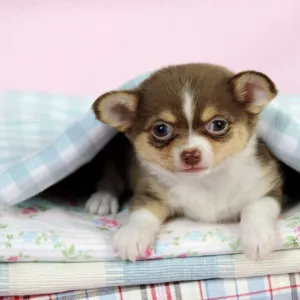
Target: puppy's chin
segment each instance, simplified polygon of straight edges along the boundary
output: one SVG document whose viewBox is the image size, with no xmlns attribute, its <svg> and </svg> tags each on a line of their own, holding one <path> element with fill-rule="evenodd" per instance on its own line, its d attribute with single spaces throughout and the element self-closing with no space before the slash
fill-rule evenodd
<svg viewBox="0 0 300 300">
<path fill-rule="evenodd" d="M 212 171 L 212 169 L 208 168 L 191 168 L 193 169 L 181 170 L 173 172 L 174 173 L 178 176 L 181 177 L 198 177 L 196 178 L 202 177 L 206 175 L 211 173 Z"/>
<path fill-rule="evenodd" d="M 182 180 L 198 180 L 209 174 L 211 174 L 212 169 L 208 168 L 202 168 L 196 169 L 192 171 L 187 171 L 181 170 L 178 168 L 174 168 L 174 170 L 167 169 L 160 165 L 155 163 L 149 162 L 143 160 L 139 160 L 143 166 L 150 174 L 155 176 L 156 177 L 161 181 L 167 184 L 171 184 L 175 182 L 179 182 Z"/>
</svg>

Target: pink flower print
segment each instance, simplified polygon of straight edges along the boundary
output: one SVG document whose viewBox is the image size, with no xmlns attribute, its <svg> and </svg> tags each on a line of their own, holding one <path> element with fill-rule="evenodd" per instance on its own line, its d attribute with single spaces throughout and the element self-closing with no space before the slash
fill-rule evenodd
<svg viewBox="0 0 300 300">
<path fill-rule="evenodd" d="M 187 254 L 185 253 L 181 253 L 183 254 L 180 254 L 176 257 L 179 258 L 186 258 L 187 256 Z"/>
<path fill-rule="evenodd" d="M 98 218 L 93 220 L 93 224 L 94 223 L 99 227 L 105 229 L 110 229 L 117 228 L 118 226 L 118 222 L 116 220 L 105 217 L 101 218 Z"/>
<path fill-rule="evenodd" d="M 31 213 L 36 213 L 39 211 L 35 208 L 33 207 L 29 207 L 24 209 L 21 211 L 22 214 L 27 215 Z"/>
<path fill-rule="evenodd" d="M 149 246 L 146 250 L 144 257 L 147 258 L 151 257 L 153 252 L 153 247 L 151 246 Z"/>
<path fill-rule="evenodd" d="M 138 258 L 140 259 L 146 259 L 152 256 L 152 255 L 154 251 L 154 250 L 152 246 L 148 246 L 148 248 L 146 250 L 144 255 L 140 257 Z"/>
<path fill-rule="evenodd" d="M 294 228 L 294 233 L 296 238 L 299 239 L 300 239 L 300 226 L 298 226 Z"/>
<path fill-rule="evenodd" d="M 103 225 L 108 228 L 114 228 L 118 226 L 118 225 L 117 221 L 113 219 L 104 218 L 101 220 L 105 223 Z"/>
<path fill-rule="evenodd" d="M 10 262 L 17 262 L 19 260 L 18 256 L 12 256 L 8 258 L 7 261 Z"/>
</svg>

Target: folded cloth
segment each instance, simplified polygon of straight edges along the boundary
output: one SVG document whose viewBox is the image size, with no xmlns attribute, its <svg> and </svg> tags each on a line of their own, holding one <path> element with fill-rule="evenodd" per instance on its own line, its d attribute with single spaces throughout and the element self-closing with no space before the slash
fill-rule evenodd
<svg viewBox="0 0 300 300">
<path fill-rule="evenodd" d="M 275 300 L 290 299 L 298 299 L 300 292 L 300 273 L 293 273 L 291 274 L 275 275 L 243 279 L 224 279 L 204 280 L 185 282 L 168 283 L 137 286 L 103 288 L 74 291 L 48 295 L 18 297 L 18 300 L 38 300 L 50 300 L 54 299 L 59 300 L 75 300 L 79 299 L 96 300 L 111 300 L 115 299 L 132 300 L 155 300 L 159 299 L 178 300 L 186 299 L 201 300 L 214 300 L 235 299 L 252 300 L 271 299 Z"/>
<path fill-rule="evenodd" d="M 7 204 L 12 205 L 23 201 L 39 193 L 68 175 L 81 166 L 92 159 L 96 154 L 114 135 L 115 131 L 96 120 L 92 111 L 88 109 L 93 102 L 89 99 L 57 96 L 48 94 L 17 92 L 12 91 L 0 94 L 0 204 Z M 300 171 L 300 97 L 292 97 L 281 95 L 266 108 L 262 115 L 258 128 L 259 133 L 267 143 L 276 156 L 292 168 Z M 121 88 L 126 89 L 134 88 L 150 74 L 144 74 L 124 84 Z"/>
<path fill-rule="evenodd" d="M 92 100 L 81 97 L 70 97 L 39 93 L 29 93 L 12 91 L 0 93 L 0 204 L 6 204 L 13 205 L 33 196 L 59 181 L 92 159 L 111 138 L 115 134 L 114 130 L 96 120 L 90 109 Z"/>
<path fill-rule="evenodd" d="M 299 172 L 300 172 L 300 97 L 298 96 L 279 95 L 276 99 L 269 104 L 262 114 L 258 126 L 258 133 L 277 157 L 289 166 Z"/>
<path fill-rule="evenodd" d="M 114 217 L 110 216 L 102 217 L 88 213 L 79 205 L 48 201 L 40 197 L 36 197 L 12 207 L 0 208 L 0 262 L 31 262 L 35 261 L 50 262 L 61 262 L 116 261 L 120 260 L 112 249 L 111 242 L 113 233 L 128 219 L 128 213 L 125 209 Z M 142 259 L 155 259 L 194 256 L 205 256 L 242 253 L 239 237 L 239 227 L 237 223 L 229 224 L 205 224 L 185 219 L 176 219 L 165 223 L 154 245 L 150 246 Z M 300 243 L 300 204 L 284 214 L 278 222 L 278 230 L 279 234 L 278 249 L 291 249 L 298 248 Z"/>
<path fill-rule="evenodd" d="M 219 278 L 243 278 L 256 276 L 294 273 L 299 272 L 300 258 L 300 250 L 291 250 L 289 251 L 281 251 L 272 253 L 268 259 L 256 262 L 250 261 L 240 254 L 236 255 L 227 255 L 203 257 L 198 257 L 167 259 L 160 260 L 140 261 L 134 263 L 126 262 L 101 262 L 79 263 L 0 263 L 0 295 L 30 295 L 46 293 L 55 293 L 73 290 L 88 289 L 104 287 L 127 286 L 149 284 Z"/>
</svg>

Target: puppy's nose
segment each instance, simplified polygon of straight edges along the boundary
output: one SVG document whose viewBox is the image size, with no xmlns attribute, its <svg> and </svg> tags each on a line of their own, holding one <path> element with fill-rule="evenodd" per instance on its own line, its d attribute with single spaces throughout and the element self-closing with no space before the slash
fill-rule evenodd
<svg viewBox="0 0 300 300">
<path fill-rule="evenodd" d="M 201 154 L 199 150 L 195 149 L 190 149 L 183 151 L 181 154 L 181 158 L 182 162 L 183 162 L 188 165 L 192 165 L 191 166 L 195 165 L 199 162 L 201 158 Z"/>
</svg>

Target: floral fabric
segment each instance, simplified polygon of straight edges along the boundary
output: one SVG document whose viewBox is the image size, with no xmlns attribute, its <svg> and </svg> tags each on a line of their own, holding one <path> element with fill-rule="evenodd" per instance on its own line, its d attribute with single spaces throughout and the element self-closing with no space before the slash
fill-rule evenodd
<svg viewBox="0 0 300 300">
<path fill-rule="evenodd" d="M 110 216 L 104 217 L 95 216 L 84 211 L 82 206 L 72 203 L 55 203 L 37 197 L 13 207 L 8 207 L 0 209 L 0 261 L 5 262 L 34 261 L 110 261 L 119 260 L 111 246 L 111 239 L 114 232 L 125 222 L 128 215 L 126 209 L 118 214 L 115 219 Z M 203 224 L 184 219 L 177 219 L 168 222 L 163 226 L 155 244 L 148 248 L 143 259 L 154 259 L 178 257 L 214 255 L 240 253 L 241 249 L 239 237 L 239 224 Z M 278 219 L 279 243 L 281 249 L 299 248 L 300 243 L 300 205 Z"/>
</svg>

